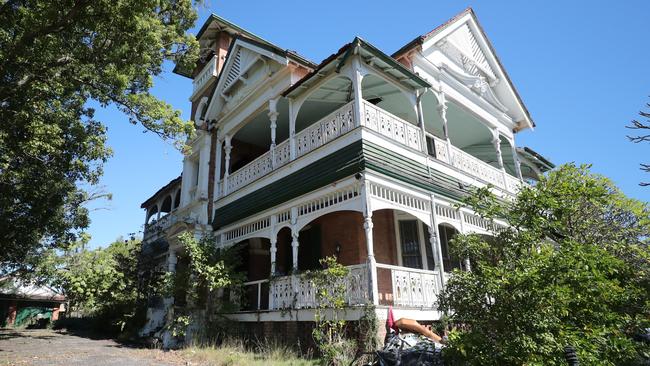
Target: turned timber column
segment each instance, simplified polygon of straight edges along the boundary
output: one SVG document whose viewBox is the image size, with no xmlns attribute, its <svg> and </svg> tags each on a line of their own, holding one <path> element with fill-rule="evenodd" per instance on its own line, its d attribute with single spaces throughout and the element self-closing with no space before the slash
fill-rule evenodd
<svg viewBox="0 0 650 366">
<path fill-rule="evenodd" d="M 498 168 L 502 171 L 503 181 L 503 185 L 504 189 L 507 189 L 507 177 L 506 179 L 507 174 L 504 165 L 501 148 L 501 144 L 500 135 L 497 129 L 493 127 L 492 132 L 493 137 L 492 141 L 497 157 Z"/>
<path fill-rule="evenodd" d="M 437 95 L 439 104 L 437 108 L 441 119 L 443 124 L 443 134 L 445 138 L 447 145 L 447 155 L 449 160 L 449 164 L 452 164 L 451 144 L 447 118 L 447 110 L 448 108 L 445 93 L 441 90 Z"/>
<path fill-rule="evenodd" d="M 270 238 L 270 259 L 271 263 L 270 270 L 270 276 L 274 276 L 276 272 L 276 265 L 277 243 L 277 233 L 275 233 L 277 222 L 277 215 L 272 215 L 271 218 L 271 226 L 270 224 L 272 234 Z"/>
<path fill-rule="evenodd" d="M 425 88 L 425 92 L 421 92 L 417 91 L 416 94 L 416 110 L 418 121 L 419 126 L 421 131 L 421 150 L 426 154 L 428 154 L 427 142 L 426 137 L 426 132 L 424 120 L 424 116 L 422 106 L 421 99 L 426 91 Z"/>
<path fill-rule="evenodd" d="M 366 240 L 369 289 L 369 299 L 374 305 L 378 305 L 379 296 L 378 291 L 376 260 L 374 254 L 372 211 L 367 187 L 367 183 L 364 178 L 361 182 L 361 197 L 363 204 L 364 228 Z"/>
<path fill-rule="evenodd" d="M 215 175 L 214 179 L 215 189 L 215 198 L 219 198 L 221 195 L 221 186 L 220 182 L 221 176 L 221 169 L 222 165 L 221 161 L 222 159 L 223 139 L 217 138 L 216 150 L 215 155 Z"/>
<path fill-rule="evenodd" d="M 461 234 L 467 234 L 466 230 L 465 229 L 465 218 L 463 210 L 459 210 L 460 223 L 461 229 Z M 466 271 L 471 272 L 471 265 L 470 258 L 468 258 L 470 257 L 464 258 L 464 266 Z"/>
<path fill-rule="evenodd" d="M 354 97 L 354 107 L 353 112 L 355 121 L 354 126 L 360 126 L 364 124 L 364 122 L 362 119 L 363 102 L 362 93 L 362 84 L 363 76 L 361 72 L 358 58 L 354 57 L 352 61 L 351 78 Z"/>
<path fill-rule="evenodd" d="M 523 181 L 523 178 L 521 170 L 521 165 L 516 148 L 514 138 L 513 138 L 510 144 L 511 146 L 514 163 L 515 169 L 516 174 L 520 181 Z"/>
<path fill-rule="evenodd" d="M 298 272 L 298 265 L 299 243 L 299 230 L 297 229 L 297 225 L 298 211 L 297 207 L 291 207 L 291 233 L 292 241 L 291 245 L 292 249 L 292 269 L 293 273 Z"/>
<path fill-rule="evenodd" d="M 440 277 L 440 281 L 441 289 L 445 286 L 444 269 L 444 265 L 442 253 L 441 242 L 437 219 L 436 214 L 436 210 L 435 195 L 431 193 L 430 197 L 431 217 L 430 221 L 431 223 L 431 228 L 429 231 L 429 242 L 432 248 L 433 253 L 435 258 L 435 266 L 434 270 L 438 271 Z"/>
<path fill-rule="evenodd" d="M 291 161 L 295 160 L 297 156 L 296 142 L 295 135 L 295 127 L 297 115 L 297 107 L 295 102 L 290 99 L 289 102 L 289 135 L 290 157 Z"/>
<path fill-rule="evenodd" d="M 269 111 L 268 115 L 270 120 L 271 140 L 270 148 L 271 162 L 271 166 L 273 169 L 276 165 L 276 133 L 278 112 L 277 111 L 277 99 L 270 99 L 269 102 Z"/>
<path fill-rule="evenodd" d="M 232 148 L 231 141 L 231 136 L 226 134 L 225 139 L 225 144 L 224 148 L 225 154 L 224 171 L 223 186 L 223 196 L 226 196 L 228 193 L 228 180 L 230 168 L 230 160 Z"/>
</svg>

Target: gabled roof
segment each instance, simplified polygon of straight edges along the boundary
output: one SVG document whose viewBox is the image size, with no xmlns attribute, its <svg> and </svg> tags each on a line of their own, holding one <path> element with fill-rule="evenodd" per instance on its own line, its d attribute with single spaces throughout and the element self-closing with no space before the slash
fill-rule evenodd
<svg viewBox="0 0 650 366">
<path fill-rule="evenodd" d="M 234 38 L 245 38 L 254 42 L 259 45 L 264 47 L 273 52 L 288 58 L 292 61 L 312 69 L 317 65 L 294 51 L 282 48 L 227 20 L 215 14 L 211 14 L 205 22 L 195 37 L 200 43 L 204 37 L 212 33 L 221 32 L 226 32 Z M 175 67 L 173 72 L 183 76 L 192 77 L 185 73 Z"/>
<path fill-rule="evenodd" d="M 528 110 L 522 100 L 521 97 L 496 53 L 492 43 L 491 43 L 472 8 L 470 6 L 450 19 L 448 21 L 427 33 L 417 37 L 394 53 L 393 53 L 392 57 L 396 59 L 406 54 L 416 48 L 422 46 L 425 42 L 439 34 L 466 16 L 469 15 L 475 23 L 477 28 L 488 47 L 490 55 L 492 56 L 500 71 L 503 75 L 508 84 L 508 86 L 522 111 L 530 123 L 532 127 L 535 127 L 535 123 L 532 119 Z"/>
<path fill-rule="evenodd" d="M 311 83 L 314 82 L 314 77 L 330 70 L 334 68 L 338 71 L 348 59 L 349 55 L 358 51 L 361 57 L 370 57 L 375 60 L 374 64 L 396 80 L 411 88 L 416 89 L 431 87 L 431 84 L 416 74 L 409 70 L 403 65 L 374 46 L 359 37 L 355 37 L 353 41 L 340 48 L 336 53 L 331 55 L 325 59 L 311 72 L 306 75 L 285 91 L 282 95 L 286 97 L 290 97 L 299 93 L 297 90 L 301 88 L 308 88 Z"/>
</svg>

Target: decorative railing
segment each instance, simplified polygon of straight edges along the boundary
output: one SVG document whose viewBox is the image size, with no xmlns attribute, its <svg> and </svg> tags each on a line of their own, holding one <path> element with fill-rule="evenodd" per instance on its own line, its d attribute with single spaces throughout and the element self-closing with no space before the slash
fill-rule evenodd
<svg viewBox="0 0 650 366">
<path fill-rule="evenodd" d="M 292 275 L 272 279 L 270 285 L 270 304 L 269 308 L 273 310 L 287 309 L 314 308 L 318 306 L 316 295 L 317 288 L 308 276 L 300 275 Z M 345 287 L 345 299 L 348 306 L 367 304 L 369 300 L 369 294 L 367 266 L 364 263 L 359 265 L 348 266 L 349 272 L 347 276 L 343 279 Z"/>
<path fill-rule="evenodd" d="M 416 126 L 364 100 L 362 104 L 362 122 L 363 126 L 377 132 L 382 135 L 411 148 L 422 151 L 421 130 Z"/>
<path fill-rule="evenodd" d="M 302 156 L 322 146 L 357 127 L 354 120 L 353 107 L 354 103 L 350 102 L 342 107 L 323 118 L 295 135 L 296 145 L 296 157 Z"/>
<path fill-rule="evenodd" d="M 235 191 L 255 180 L 269 173 L 272 169 L 271 154 L 267 152 L 254 160 L 242 168 L 230 175 L 227 180 L 228 192 L 230 193 Z"/>
<path fill-rule="evenodd" d="M 145 225 L 144 230 L 143 236 L 143 240 L 147 240 L 162 233 L 166 229 L 173 225 L 177 220 L 176 214 L 169 213 L 157 220 Z"/>
<path fill-rule="evenodd" d="M 391 274 L 392 294 L 393 304 L 396 306 L 427 308 L 436 308 L 436 303 L 440 289 L 440 276 L 438 271 L 432 271 L 409 268 L 377 263 L 377 268 L 390 270 Z"/>
<path fill-rule="evenodd" d="M 503 171 L 490 165 L 471 155 L 452 145 L 450 149 L 451 151 L 451 165 L 461 170 L 496 186 L 505 189 L 505 187 Z"/>
<path fill-rule="evenodd" d="M 421 152 L 425 142 L 420 128 L 364 100 L 362 104 L 362 123 L 356 123 L 354 116 L 354 103 L 350 102 L 296 134 L 294 138 L 296 143 L 296 158 L 303 156 L 360 126 L 367 128 L 402 145 Z M 426 134 L 426 144 L 431 156 L 468 174 L 510 192 L 516 192 L 520 183 L 517 179 L 450 144 L 446 141 L 430 134 Z M 230 194 L 275 170 L 291 162 L 291 144 L 289 138 L 276 146 L 273 151 L 268 151 L 238 170 L 230 174 L 226 180 L 227 193 Z M 218 186 L 220 191 L 225 187 L 221 181 Z"/>
<path fill-rule="evenodd" d="M 205 87 L 212 77 L 217 77 L 217 56 L 213 56 L 193 80 L 193 91 L 191 99 L 193 99 L 199 91 L 200 92 Z"/>
<path fill-rule="evenodd" d="M 294 138 L 296 142 L 296 157 L 300 157 L 324 145 L 355 128 L 353 109 L 353 102 L 350 102 L 296 134 Z M 273 170 L 285 165 L 290 161 L 290 143 L 288 139 L 276 146 L 275 152 L 268 151 L 232 174 L 227 179 L 227 191 L 229 194 L 241 188 L 267 174 Z M 275 162 L 272 161 L 274 156 Z"/>
<path fill-rule="evenodd" d="M 517 192 L 521 183 L 518 179 L 491 165 L 469 154 L 441 139 L 433 135 L 427 134 L 427 139 L 432 140 L 434 151 L 428 154 L 434 157 L 438 160 L 451 165 L 460 170 L 468 174 L 509 192 Z M 451 152 L 451 159 L 449 159 L 449 152 Z"/>
</svg>

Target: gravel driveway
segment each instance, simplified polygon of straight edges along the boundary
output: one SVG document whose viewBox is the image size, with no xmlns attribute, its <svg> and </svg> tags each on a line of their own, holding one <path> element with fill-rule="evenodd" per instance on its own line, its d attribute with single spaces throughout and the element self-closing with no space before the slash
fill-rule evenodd
<svg viewBox="0 0 650 366">
<path fill-rule="evenodd" d="M 151 365 L 170 366 L 187 365 L 184 361 L 172 352 L 167 352 L 156 350 L 130 348 L 108 339 L 91 339 L 50 330 L 24 330 L 2 329 L 0 333 L 0 365 L 57 365 L 84 366 L 88 365 L 115 366 L 130 366 Z"/>
</svg>

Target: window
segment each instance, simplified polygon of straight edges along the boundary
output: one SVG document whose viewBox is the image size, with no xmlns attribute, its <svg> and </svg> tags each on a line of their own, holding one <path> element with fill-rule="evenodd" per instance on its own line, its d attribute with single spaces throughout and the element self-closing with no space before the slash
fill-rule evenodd
<svg viewBox="0 0 650 366">
<path fill-rule="evenodd" d="M 399 229 L 402 260 L 402 264 L 404 267 L 423 269 L 420 247 L 420 236 L 418 230 L 418 220 L 399 220 Z"/>
<path fill-rule="evenodd" d="M 395 225 L 396 229 L 399 265 L 410 268 L 430 270 L 434 270 L 436 261 L 434 256 L 434 252 L 429 239 L 430 237 L 428 226 L 411 215 L 403 212 L 399 212 L 395 211 Z"/>
<path fill-rule="evenodd" d="M 449 272 L 455 269 L 462 269 L 462 264 L 461 260 L 457 256 L 453 256 L 450 252 L 450 242 L 453 238 L 458 232 L 457 230 L 451 227 L 444 225 L 439 225 L 438 227 L 439 231 L 443 261 L 444 271 Z"/>
</svg>

